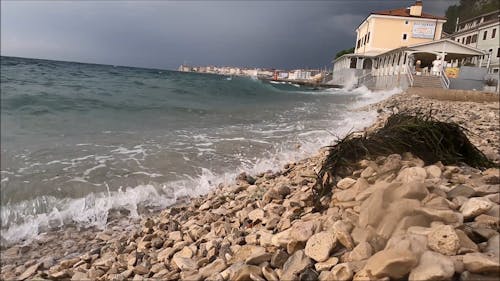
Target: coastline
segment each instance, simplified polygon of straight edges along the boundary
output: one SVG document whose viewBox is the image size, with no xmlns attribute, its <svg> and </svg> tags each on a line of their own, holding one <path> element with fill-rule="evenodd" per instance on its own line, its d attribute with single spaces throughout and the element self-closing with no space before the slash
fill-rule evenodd
<svg viewBox="0 0 500 281">
<path fill-rule="evenodd" d="M 336 190 L 329 209 L 321 213 L 314 213 L 310 203 L 317 172 L 328 151 L 322 149 L 315 155 L 297 162 L 287 164 L 281 170 L 254 175 L 241 174 L 233 184 L 219 186 L 206 195 L 177 203 L 158 213 L 136 220 L 124 219 L 116 220 L 103 232 L 67 228 L 45 236 L 29 245 L 15 245 L 2 252 L 2 279 L 28 279 L 34 276 L 52 279 L 94 280 L 158 278 L 164 280 L 260 280 L 264 278 L 268 280 L 291 280 L 322 276 L 328 280 L 349 277 L 344 280 L 364 280 L 379 269 L 369 260 L 384 249 L 388 242 L 381 246 L 370 240 L 361 238 L 354 234 L 364 201 L 355 199 L 361 192 L 378 183 L 378 177 L 364 177 L 360 171 Z M 390 113 L 418 108 L 426 110 L 436 109 L 436 119 L 454 121 L 468 129 L 467 134 L 471 142 L 498 164 L 499 130 L 498 104 L 439 101 L 401 93 L 375 104 L 363 107 L 356 110 L 376 110 L 379 114 L 376 122 L 364 130 L 369 131 L 381 127 Z M 468 168 L 434 165 L 423 167 L 423 162 L 408 155 L 398 156 L 400 172 L 395 177 L 412 168 L 421 168 L 426 173 L 423 179 L 426 185 L 434 184 L 433 189 L 422 184 L 429 194 L 444 195 L 444 201 L 435 196 L 427 201 L 447 206 L 453 217 L 469 201 L 468 197 L 450 200 L 449 193 L 459 185 L 471 185 L 481 197 L 487 197 L 489 208 L 473 218 L 483 215 L 493 217 L 474 222 L 488 226 L 499 224 L 493 219 L 498 216 L 498 181 L 497 169 L 483 172 Z M 484 239 L 494 242 L 475 248 L 469 243 L 471 250 L 461 254 L 457 248 L 452 256 L 464 256 L 459 258 L 451 258 L 456 273 L 460 262 L 464 272 L 484 273 L 471 268 L 463 261 L 465 254 L 476 253 L 498 240 L 498 227 L 494 232 L 483 231 Z M 389 158 L 366 162 L 366 169 L 371 168 L 373 173 L 387 163 Z M 485 272 L 495 272 L 499 265 L 485 257 L 481 256 L 490 266 Z M 434 223 L 435 228 L 445 225 L 460 226 L 459 221 L 450 220 L 444 224 Z M 421 234 L 434 231 L 430 228 L 414 230 Z M 414 267 L 419 261 L 406 261 Z M 488 181 L 493 182 L 489 187 L 483 187 Z M 371 269 L 366 276 L 366 266 Z M 313 242 L 321 246 L 312 247 Z"/>
</svg>

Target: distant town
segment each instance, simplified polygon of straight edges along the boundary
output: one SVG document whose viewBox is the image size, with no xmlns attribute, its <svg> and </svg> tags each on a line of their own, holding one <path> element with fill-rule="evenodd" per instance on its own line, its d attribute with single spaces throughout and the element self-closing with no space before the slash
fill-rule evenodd
<svg viewBox="0 0 500 281">
<path fill-rule="evenodd" d="M 284 70 L 260 68 L 249 68 L 229 66 L 217 67 L 219 66 L 190 66 L 182 64 L 184 65 L 179 66 L 178 71 L 186 72 L 206 73 L 233 76 L 245 76 L 263 80 L 286 81 L 298 83 L 313 84 L 318 84 L 326 82 L 331 73 L 332 72 L 325 69 L 322 70 L 318 69 L 306 69 Z"/>
<path fill-rule="evenodd" d="M 332 70 L 308 69 L 285 70 L 260 68 L 249 68 L 229 66 L 195 66 L 181 65 L 178 70 L 186 72 L 209 73 L 234 76 L 247 76 L 262 80 L 283 81 L 300 85 L 309 85 L 316 88 L 329 87 L 357 87 L 364 86 L 371 90 L 421 88 L 494 92 L 499 93 L 500 51 L 498 36 L 500 32 L 500 11 L 494 0 L 462 2 L 459 6 L 450 6 L 446 12 L 453 20 L 441 15 L 434 15 L 424 12 L 424 4 L 422 0 L 415 0 L 413 4 L 403 7 L 371 12 L 356 28 L 356 40 L 351 48 L 339 51 L 331 62 L 333 66 Z"/>
</svg>

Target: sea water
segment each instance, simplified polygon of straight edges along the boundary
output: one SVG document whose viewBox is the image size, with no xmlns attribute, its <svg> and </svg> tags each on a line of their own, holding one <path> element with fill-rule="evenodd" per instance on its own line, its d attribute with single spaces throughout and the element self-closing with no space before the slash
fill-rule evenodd
<svg viewBox="0 0 500 281">
<path fill-rule="evenodd" d="M 3 245 L 32 238 L 42 232 L 67 225 L 106 227 L 111 210 L 121 210 L 130 216 L 139 216 L 142 208 L 162 208 L 174 203 L 179 197 L 203 195 L 219 183 L 231 182 L 237 174 L 243 171 L 254 173 L 280 168 L 283 164 L 312 155 L 321 147 L 332 144 L 335 138 L 368 125 L 376 118 L 375 112 L 354 112 L 349 110 L 364 103 L 377 101 L 394 92 L 372 93 L 365 89 L 345 90 L 316 90 L 290 85 L 272 84 L 249 78 L 190 73 L 162 70 L 7 57 L 1 57 L 1 235 Z"/>
</svg>

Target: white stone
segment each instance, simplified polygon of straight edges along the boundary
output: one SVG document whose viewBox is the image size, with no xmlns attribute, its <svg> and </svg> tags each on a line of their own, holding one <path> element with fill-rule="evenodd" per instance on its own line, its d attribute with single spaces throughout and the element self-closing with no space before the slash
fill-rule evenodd
<svg viewBox="0 0 500 281">
<path fill-rule="evenodd" d="M 415 181 L 418 182 L 424 182 L 427 176 L 427 173 L 424 168 L 418 167 L 413 167 L 409 168 L 406 168 L 400 171 L 399 175 L 397 176 L 396 180 L 400 181 L 404 183 L 407 183 Z"/>
<path fill-rule="evenodd" d="M 442 225 L 434 228 L 430 234 L 429 232 L 428 239 L 428 247 L 433 250 L 442 254 L 450 256 L 455 255 L 460 247 L 460 240 L 453 227 L 449 225 Z"/>
<path fill-rule="evenodd" d="M 356 182 L 357 181 L 351 178 L 344 178 L 337 183 L 337 187 L 341 189 L 347 189 L 354 185 Z"/>
<path fill-rule="evenodd" d="M 450 257 L 431 251 L 427 251 L 422 254 L 418 266 L 412 269 L 409 276 L 409 280 L 417 281 L 438 280 L 449 280 L 453 275 L 455 271 L 454 261 Z"/>
<path fill-rule="evenodd" d="M 309 257 L 313 259 L 318 262 L 324 261 L 328 259 L 330 255 L 330 253 L 336 245 L 336 240 L 334 235 L 329 232 L 324 231 L 313 235 L 307 242 L 305 248 L 305 254 Z"/>
<path fill-rule="evenodd" d="M 460 209 L 461 213 L 463 214 L 464 218 L 468 218 L 475 217 L 488 211 L 493 207 L 493 203 L 488 200 L 489 199 L 479 198 L 471 198 L 465 202 Z"/>
</svg>

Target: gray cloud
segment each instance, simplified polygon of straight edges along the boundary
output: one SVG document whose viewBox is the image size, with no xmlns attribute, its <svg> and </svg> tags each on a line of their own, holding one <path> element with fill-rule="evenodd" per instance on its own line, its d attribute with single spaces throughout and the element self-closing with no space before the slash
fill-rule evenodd
<svg viewBox="0 0 500 281">
<path fill-rule="evenodd" d="M 216 2 L 200 1 L 100 1 L 1 1 L 1 54 L 5 55 L 136 66 L 164 68 L 176 68 L 180 63 L 253 66 L 288 68 L 303 67 L 319 67 L 328 65 L 335 53 L 354 44 L 354 29 L 371 11 L 408 6 L 413 1 L 387 0 L 333 0 L 329 1 L 220 1 Z M 458 2 L 453 0 L 424 1 L 424 11 L 442 16 L 448 6 Z"/>
</svg>

